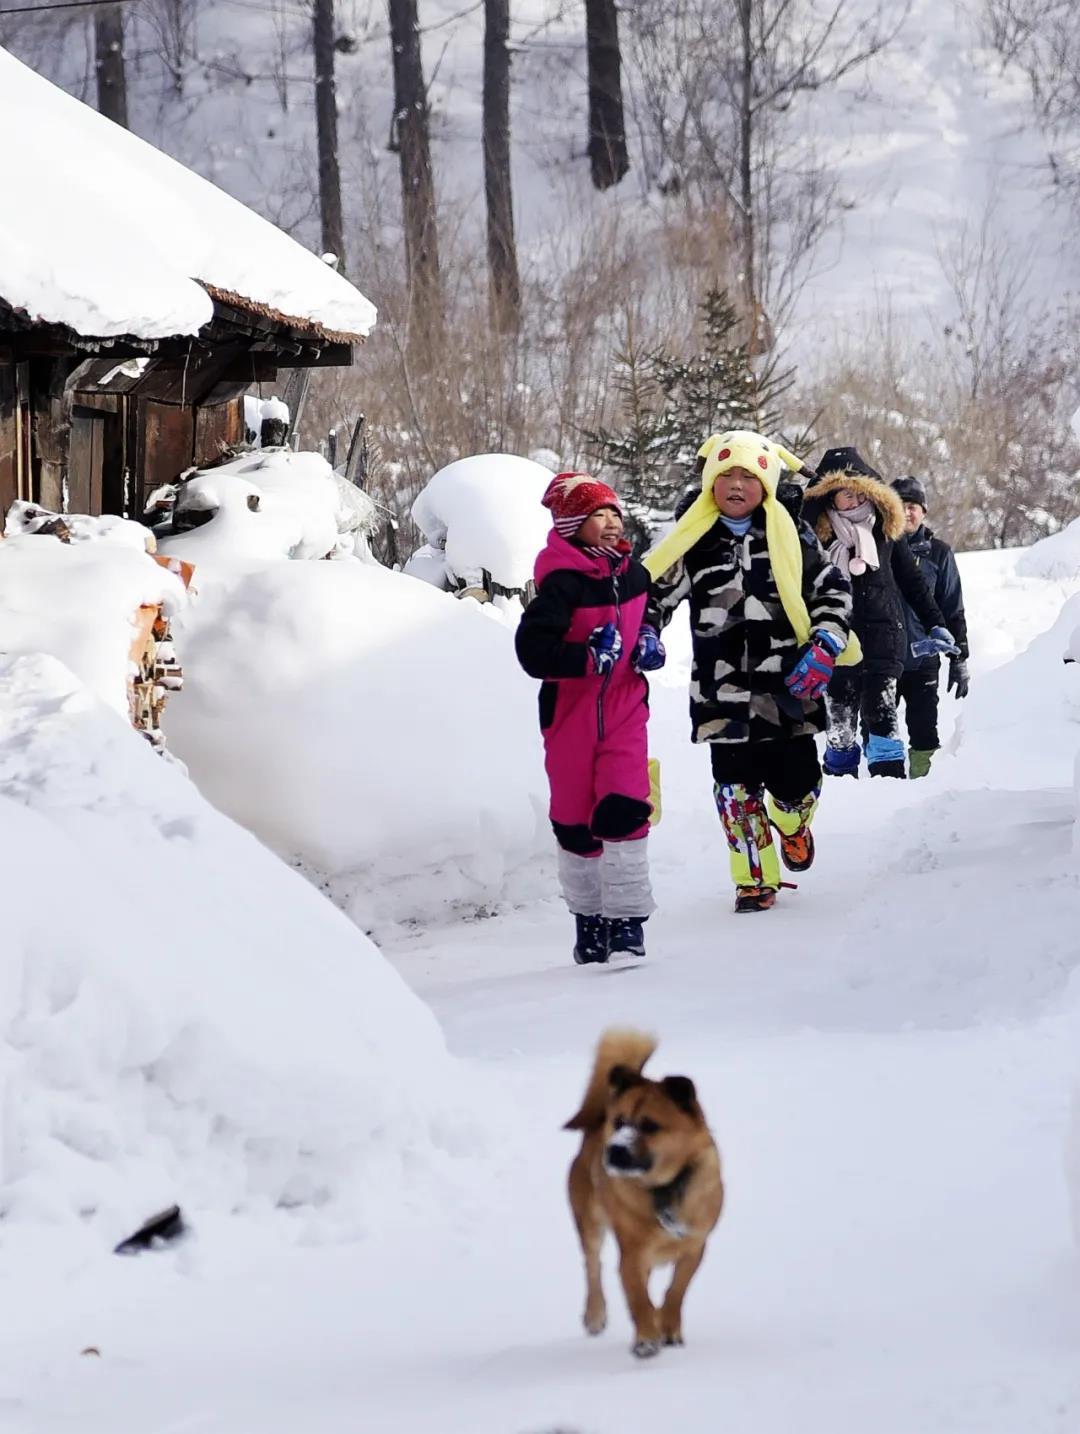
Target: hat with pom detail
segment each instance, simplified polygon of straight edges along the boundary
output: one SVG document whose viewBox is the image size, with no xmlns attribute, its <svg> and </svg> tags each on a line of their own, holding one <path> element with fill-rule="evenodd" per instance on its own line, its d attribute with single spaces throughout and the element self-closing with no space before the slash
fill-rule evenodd
<svg viewBox="0 0 1080 1434">
<path fill-rule="evenodd" d="M 588 474 L 573 472 L 565 472 L 557 475 L 548 486 L 540 502 L 552 512 L 554 527 L 561 537 L 570 538 L 587 518 L 600 508 L 611 507 L 621 514 L 622 506 L 614 490 L 606 484 Z"/>
</svg>

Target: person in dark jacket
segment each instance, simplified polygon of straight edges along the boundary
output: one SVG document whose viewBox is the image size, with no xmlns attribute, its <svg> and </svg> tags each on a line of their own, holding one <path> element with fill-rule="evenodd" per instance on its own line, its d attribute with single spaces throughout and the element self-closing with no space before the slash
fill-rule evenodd
<svg viewBox="0 0 1080 1434">
<path fill-rule="evenodd" d="M 954 637 L 958 651 L 950 657 L 947 690 L 955 690 L 957 698 L 967 697 L 969 686 L 967 663 L 969 650 L 961 580 L 952 548 L 926 525 L 927 497 L 924 485 L 914 475 L 895 480 L 892 485 L 904 506 L 907 541 L 916 563 Z M 897 692 L 904 708 L 909 744 L 909 774 L 912 779 L 926 776 L 939 745 L 938 716 L 940 656 L 936 653 L 921 657 L 914 654 L 927 640 L 926 628 L 912 608 L 904 602 L 908 641 L 903 672 Z"/>
<path fill-rule="evenodd" d="M 813 526 L 831 561 L 850 579 L 853 593 L 852 627 L 862 643 L 863 663 L 835 675 L 827 693 L 828 725 L 824 770 L 829 776 L 858 775 L 862 752 L 858 739 L 861 728 L 870 775 L 905 778 L 904 745 L 898 734 L 897 692 L 908 645 L 903 603 L 906 599 L 925 626 L 934 651 L 956 651 L 953 638 L 904 538 L 904 511 L 898 496 L 851 446 L 828 450 L 818 465 L 819 478 L 805 491 L 804 516 Z"/>
</svg>

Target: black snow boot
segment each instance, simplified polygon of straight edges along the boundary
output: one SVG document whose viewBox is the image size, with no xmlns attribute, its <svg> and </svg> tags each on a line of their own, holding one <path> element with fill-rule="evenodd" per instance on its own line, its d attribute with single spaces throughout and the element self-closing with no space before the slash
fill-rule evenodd
<svg viewBox="0 0 1080 1434">
<path fill-rule="evenodd" d="M 610 955 L 631 955 L 637 957 L 644 957 L 646 953 L 643 927 L 646 918 L 604 918 L 607 929 L 607 946 Z"/>
<path fill-rule="evenodd" d="M 901 779 L 907 779 L 907 774 L 904 759 L 872 762 L 867 765 L 871 777 L 889 777 Z"/>
<path fill-rule="evenodd" d="M 606 963 L 608 959 L 608 941 L 607 924 L 601 915 L 575 915 L 576 929 L 576 941 L 573 952 L 574 961 L 578 964 Z"/>
</svg>

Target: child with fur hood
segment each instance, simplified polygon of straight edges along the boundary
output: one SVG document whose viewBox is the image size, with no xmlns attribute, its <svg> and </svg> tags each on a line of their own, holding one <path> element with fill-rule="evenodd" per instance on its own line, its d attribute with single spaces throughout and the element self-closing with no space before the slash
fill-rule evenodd
<svg viewBox="0 0 1080 1434">
<path fill-rule="evenodd" d="M 782 448 L 760 434 L 739 430 L 711 436 L 702 447 L 701 491 L 673 529 L 643 560 L 654 580 L 646 619 L 660 630 L 684 599 L 689 602 L 693 655 L 690 694 L 692 741 L 709 745 L 717 808 L 727 840 L 739 914 L 771 909 L 781 886 L 779 860 L 792 871 L 808 870 L 815 856 L 810 826 L 820 794 L 821 772 L 814 736 L 826 726 L 822 698 L 835 666 L 859 661 L 859 642 L 849 636 L 851 585 L 826 557 L 811 530 L 794 519 L 777 496 L 782 476 L 801 465 Z M 774 825 L 780 836 L 779 859 L 772 835 Z"/>
<path fill-rule="evenodd" d="M 957 652 L 954 640 L 905 540 L 905 516 L 899 497 L 851 446 L 828 450 L 817 467 L 819 476 L 806 490 L 803 517 L 812 524 L 829 557 L 850 580 L 853 594 L 852 627 L 862 643 L 863 661 L 859 667 L 837 674 L 827 693 L 828 727 L 824 768 L 826 775 L 858 775 L 862 752 L 858 739 L 861 730 L 870 775 L 905 778 L 905 753 L 897 716 L 897 687 L 903 671 L 908 640 L 904 609 L 905 600 L 923 624 L 934 652 Z"/>
<path fill-rule="evenodd" d="M 557 843 L 560 885 L 576 924 L 575 962 L 606 962 L 612 954 L 645 955 L 643 924 L 654 909 L 648 873 L 647 837 L 651 812 L 647 746 L 648 684 L 642 673 L 662 667 L 666 656 L 656 630 L 643 621 L 650 578 L 624 539 L 620 502 L 611 487 L 583 473 L 561 473 L 551 482 L 542 500 L 553 514 L 553 528 L 534 568 L 537 594 L 524 613 L 516 635 L 516 654 L 528 675 L 540 679 L 539 710 L 550 790 L 550 817 Z"/>
</svg>

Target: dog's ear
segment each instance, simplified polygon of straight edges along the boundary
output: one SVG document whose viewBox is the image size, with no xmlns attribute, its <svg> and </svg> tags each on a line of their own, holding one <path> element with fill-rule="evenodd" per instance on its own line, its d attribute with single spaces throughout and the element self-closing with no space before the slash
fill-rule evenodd
<svg viewBox="0 0 1080 1434">
<path fill-rule="evenodd" d="M 673 1103 L 688 1114 L 695 1115 L 700 1114 L 697 1102 L 696 1089 L 692 1080 L 684 1076 L 666 1076 L 661 1083 L 662 1090 Z"/>
<path fill-rule="evenodd" d="M 621 1094 L 632 1086 L 642 1084 L 644 1079 L 640 1072 L 624 1065 L 614 1065 L 609 1074 L 609 1083 L 612 1090 L 616 1095 Z"/>
</svg>

